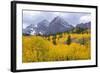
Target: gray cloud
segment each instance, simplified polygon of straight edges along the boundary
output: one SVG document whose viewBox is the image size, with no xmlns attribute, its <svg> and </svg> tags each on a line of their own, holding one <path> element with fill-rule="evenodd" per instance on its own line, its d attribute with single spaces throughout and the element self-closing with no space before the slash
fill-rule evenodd
<svg viewBox="0 0 100 73">
<path fill-rule="evenodd" d="M 80 23 L 80 19 L 82 19 L 82 17 L 87 16 L 87 18 L 89 16 L 90 17 L 91 14 L 87 13 L 79 13 L 65 12 L 52 12 L 38 11 L 23 11 L 23 28 L 24 28 L 29 25 L 31 24 L 35 24 L 36 25 L 41 21 L 45 19 L 49 21 L 49 22 L 53 20 L 54 17 L 59 16 L 61 17 L 70 24 L 74 26 L 77 26 L 75 25 Z M 88 22 L 89 18 L 88 18 L 86 20 L 85 18 L 85 22 L 87 20 Z M 82 23 L 82 20 L 81 21 Z"/>
</svg>

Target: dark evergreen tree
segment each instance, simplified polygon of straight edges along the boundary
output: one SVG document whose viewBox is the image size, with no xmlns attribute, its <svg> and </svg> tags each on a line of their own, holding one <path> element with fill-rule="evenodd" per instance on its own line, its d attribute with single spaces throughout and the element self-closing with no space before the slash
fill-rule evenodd
<svg viewBox="0 0 100 73">
<path fill-rule="evenodd" d="M 68 35 L 67 44 L 70 45 L 71 43 L 71 37 L 72 36 Z"/>
<path fill-rule="evenodd" d="M 81 40 L 81 44 L 84 45 L 85 43 L 85 39 L 83 37 Z"/>
<path fill-rule="evenodd" d="M 77 28 L 76 29 L 76 33 L 82 33 L 86 30 L 84 29 L 79 27 Z"/>
<path fill-rule="evenodd" d="M 52 39 L 53 40 L 53 44 L 56 45 L 57 44 L 56 41 L 56 35 L 54 35 Z"/>
</svg>

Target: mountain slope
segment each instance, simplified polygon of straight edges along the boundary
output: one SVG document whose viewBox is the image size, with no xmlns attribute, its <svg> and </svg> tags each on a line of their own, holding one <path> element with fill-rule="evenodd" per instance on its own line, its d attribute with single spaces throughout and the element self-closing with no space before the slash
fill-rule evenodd
<svg viewBox="0 0 100 73">
<path fill-rule="evenodd" d="M 44 20 L 38 23 L 37 31 L 37 34 L 44 35 L 46 34 L 48 30 L 49 22 L 46 20 Z"/>
<path fill-rule="evenodd" d="M 22 30 L 24 31 L 22 31 L 24 35 L 29 35 L 33 32 L 36 33 L 34 31 L 36 30 L 36 26 L 33 24 L 32 24 L 28 26 L 24 29 Z"/>
<path fill-rule="evenodd" d="M 74 28 L 73 27 L 73 26 L 68 24 L 64 19 L 58 16 L 54 18 L 49 25 L 49 33 L 51 34 L 55 34 L 59 32 L 63 32 L 68 31 Z"/>
<path fill-rule="evenodd" d="M 73 29 L 74 27 L 73 26 L 68 24 L 64 19 L 58 16 L 56 17 L 50 22 L 46 21 L 48 20 L 43 20 L 37 24 L 35 25 L 32 24 L 27 27 L 28 28 L 23 29 L 23 33 L 25 34 L 32 35 L 49 35 L 58 33 L 68 31 Z"/>
<path fill-rule="evenodd" d="M 91 27 L 91 22 L 86 22 L 88 23 L 83 23 L 77 24 L 76 28 L 88 29 L 92 28 Z"/>
</svg>

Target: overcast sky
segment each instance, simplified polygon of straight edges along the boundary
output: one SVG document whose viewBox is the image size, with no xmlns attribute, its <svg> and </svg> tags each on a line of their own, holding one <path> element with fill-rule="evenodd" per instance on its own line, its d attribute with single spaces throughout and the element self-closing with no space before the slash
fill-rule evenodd
<svg viewBox="0 0 100 73">
<path fill-rule="evenodd" d="M 85 23 L 91 21 L 91 14 L 90 13 L 86 13 L 80 12 L 82 13 L 70 12 L 54 12 L 40 11 L 23 11 L 23 28 L 25 28 L 31 24 L 35 24 L 36 25 L 41 21 L 45 19 L 49 21 L 50 22 L 57 16 L 59 16 L 65 20 L 65 21 L 74 26 L 75 26 L 80 23 Z"/>
</svg>

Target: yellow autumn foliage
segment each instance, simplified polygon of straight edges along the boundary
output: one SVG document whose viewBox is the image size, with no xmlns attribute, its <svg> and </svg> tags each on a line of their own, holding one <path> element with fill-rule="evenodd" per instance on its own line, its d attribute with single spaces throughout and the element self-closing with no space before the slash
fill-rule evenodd
<svg viewBox="0 0 100 73">
<path fill-rule="evenodd" d="M 66 36 L 67 38 L 68 34 L 63 34 L 63 37 L 61 38 L 60 39 L 58 34 L 56 37 L 57 46 L 56 44 L 55 46 L 52 42 L 52 40 L 53 36 L 48 37 L 51 39 L 49 40 L 46 38 L 41 37 L 43 36 L 23 36 L 22 39 L 23 37 L 22 43 L 23 41 L 22 47 L 23 45 L 22 50 L 22 59 L 23 63 L 32 62 L 37 62 L 52 61 L 57 61 L 72 60 L 83 60 L 90 59 L 91 57 L 90 52 L 91 54 L 90 44 L 90 40 L 89 38 L 91 37 L 90 34 L 83 33 L 85 34 L 70 34 L 72 39 L 82 39 L 84 37 L 85 39 L 89 39 L 84 43 L 86 44 L 83 45 L 79 43 L 73 42 L 69 45 L 68 45 L 64 43 L 67 39 Z"/>
</svg>

